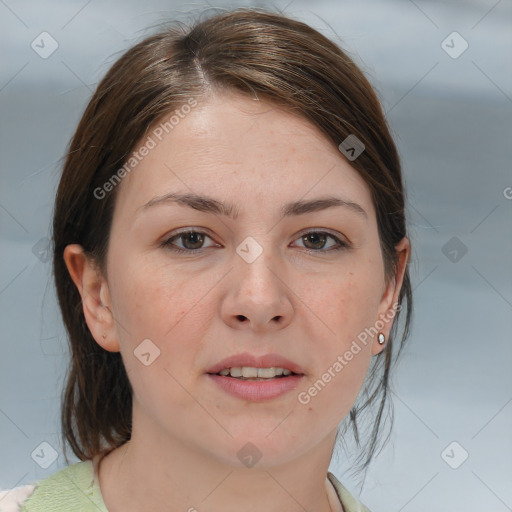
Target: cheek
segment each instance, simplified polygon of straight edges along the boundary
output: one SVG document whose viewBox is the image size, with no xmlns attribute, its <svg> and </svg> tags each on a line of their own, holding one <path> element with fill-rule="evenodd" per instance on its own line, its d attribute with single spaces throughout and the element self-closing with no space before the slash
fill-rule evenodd
<svg viewBox="0 0 512 512">
<path fill-rule="evenodd" d="M 112 300 L 123 361 L 136 398 L 148 414 L 162 414 L 162 422 L 172 411 L 161 406 L 173 402 L 182 412 L 194 407 L 194 401 L 178 384 L 186 381 L 188 368 L 193 357 L 194 344 L 187 343 L 187 338 L 201 338 L 202 323 L 194 319 L 199 308 L 194 308 L 204 294 L 204 289 L 194 285 L 179 272 L 167 265 L 159 265 L 140 258 L 126 259 L 112 275 L 112 280 L 114 293 Z"/>
<path fill-rule="evenodd" d="M 153 338 L 162 342 L 166 339 L 171 339 L 174 332 L 182 319 L 194 314 L 194 306 L 198 304 L 204 294 L 204 286 L 198 286 L 190 276 L 184 278 L 184 273 L 169 265 L 142 257 L 126 257 L 123 263 L 114 273 L 112 277 L 114 294 L 112 300 L 120 322 L 125 329 L 121 329 L 120 335 L 124 338 L 129 337 L 135 342 L 139 338 Z"/>
<path fill-rule="evenodd" d="M 310 406 L 312 411 L 334 408 L 335 412 L 333 417 L 346 415 L 353 404 L 364 382 L 371 360 L 372 337 L 364 333 L 375 324 L 381 295 L 382 270 L 373 258 L 360 258 L 351 260 L 343 270 L 338 273 L 332 273 L 329 279 L 324 279 L 315 283 L 310 282 L 304 290 L 304 296 L 312 298 L 307 305 L 316 313 L 321 322 L 315 322 L 316 337 L 313 332 L 315 343 L 315 357 L 318 361 L 317 373 L 311 379 L 314 389 L 310 388 L 307 393 L 311 398 Z M 320 331 L 325 334 L 319 336 Z"/>
<path fill-rule="evenodd" d="M 203 272 L 197 276 L 169 264 L 161 259 L 125 254 L 125 259 L 112 273 L 113 292 L 112 301 L 117 322 L 117 331 L 125 366 L 133 383 L 134 390 L 144 395 L 147 399 L 152 400 L 154 390 L 159 389 L 166 396 L 186 407 L 189 400 L 177 383 L 187 381 L 190 377 L 188 370 L 202 348 L 200 340 L 206 339 L 208 326 L 212 323 L 208 320 L 216 306 L 204 296 L 207 290 L 212 290 L 223 276 L 214 272 Z M 145 358 L 153 361 L 146 367 L 138 356 L 147 352 L 151 354 Z M 172 378 L 171 373 L 177 380 Z"/>
<path fill-rule="evenodd" d="M 315 297 L 315 308 L 333 335 L 332 339 L 337 339 L 336 348 L 341 349 L 355 339 L 359 333 L 372 326 L 377 319 L 377 312 L 381 297 L 382 285 L 382 271 L 373 259 L 361 258 L 352 260 L 349 268 L 342 269 L 338 274 L 334 274 L 320 285 L 309 287 L 308 295 Z"/>
<path fill-rule="evenodd" d="M 306 384 L 300 391 L 299 402 L 306 408 L 308 421 L 314 418 L 318 425 L 330 425 L 332 429 L 349 413 L 364 383 L 372 357 L 371 350 L 371 339 L 365 344 L 358 341 L 358 336 L 367 327 L 372 325 L 371 307 L 365 308 L 368 297 L 363 291 L 359 283 L 355 284 L 352 280 L 337 283 L 349 285 L 343 289 L 331 287 L 329 298 L 319 303 L 323 321 L 329 329 L 328 331 L 322 326 L 316 328 L 317 333 L 322 331 L 328 333 L 320 336 L 313 337 L 315 345 L 315 374 L 310 376 Z"/>
</svg>

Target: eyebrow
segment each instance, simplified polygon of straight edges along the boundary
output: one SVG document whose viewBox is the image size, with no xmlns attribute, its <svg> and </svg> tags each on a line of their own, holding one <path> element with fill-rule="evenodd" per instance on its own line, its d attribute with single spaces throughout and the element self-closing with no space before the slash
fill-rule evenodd
<svg viewBox="0 0 512 512">
<path fill-rule="evenodd" d="M 225 216 L 234 220 L 238 218 L 239 212 L 238 208 L 234 205 L 230 203 L 224 203 L 211 197 L 190 193 L 176 193 L 172 192 L 161 196 L 155 197 L 142 206 L 138 208 L 138 213 L 145 211 L 154 206 L 162 204 L 170 204 L 175 203 L 189 207 L 202 212 Z M 296 216 L 324 210 L 335 207 L 344 207 L 353 211 L 367 219 L 367 213 L 359 204 L 338 197 L 330 196 L 325 196 L 310 200 L 303 200 L 295 201 L 285 204 L 281 209 L 281 218 L 292 216 Z"/>
</svg>

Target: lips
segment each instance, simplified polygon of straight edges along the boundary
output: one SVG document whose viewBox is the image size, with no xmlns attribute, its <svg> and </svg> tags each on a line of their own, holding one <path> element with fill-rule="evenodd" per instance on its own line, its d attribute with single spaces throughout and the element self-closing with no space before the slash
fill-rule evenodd
<svg viewBox="0 0 512 512">
<path fill-rule="evenodd" d="M 237 367 L 254 367 L 259 368 L 280 367 L 291 370 L 291 372 L 300 375 L 304 375 L 304 371 L 299 365 L 280 355 L 271 353 L 260 356 L 255 356 L 248 353 L 241 353 L 243 354 L 232 355 L 222 360 L 215 364 L 205 372 L 209 374 L 218 374 L 222 369 Z"/>
</svg>

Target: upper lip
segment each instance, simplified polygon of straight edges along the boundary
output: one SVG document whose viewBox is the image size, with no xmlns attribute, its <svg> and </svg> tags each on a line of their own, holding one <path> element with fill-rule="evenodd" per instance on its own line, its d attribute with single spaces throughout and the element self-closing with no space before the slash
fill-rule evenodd
<svg viewBox="0 0 512 512">
<path fill-rule="evenodd" d="M 271 353 L 260 356 L 255 356 L 248 353 L 243 353 L 241 354 L 232 355 L 220 361 L 208 369 L 206 373 L 214 374 L 219 373 L 222 369 L 237 367 L 254 367 L 259 368 L 280 367 L 291 371 L 297 374 L 304 374 L 303 370 L 300 366 L 286 358 L 275 353 Z"/>
</svg>

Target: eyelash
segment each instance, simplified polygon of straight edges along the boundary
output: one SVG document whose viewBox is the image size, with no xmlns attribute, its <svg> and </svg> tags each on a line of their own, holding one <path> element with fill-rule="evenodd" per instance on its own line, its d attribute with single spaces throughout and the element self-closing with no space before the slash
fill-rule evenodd
<svg viewBox="0 0 512 512">
<path fill-rule="evenodd" d="M 210 248 L 192 249 L 183 249 L 174 245 L 172 242 L 177 239 L 190 233 L 204 235 L 211 239 L 211 238 L 207 233 L 191 229 L 186 230 L 176 234 L 162 242 L 161 246 L 170 250 L 178 254 L 192 254 L 201 252 L 204 250 Z M 315 250 L 311 249 L 305 249 L 306 254 L 322 254 L 339 251 L 343 249 L 349 249 L 350 245 L 331 233 L 323 231 L 315 231 L 313 230 L 302 233 L 298 238 L 302 238 L 307 235 L 312 234 L 323 234 L 335 240 L 336 246 L 333 247 L 326 250 L 324 249 Z"/>
</svg>

